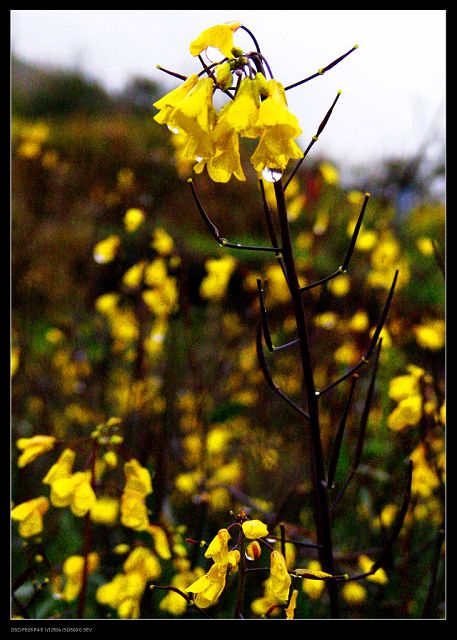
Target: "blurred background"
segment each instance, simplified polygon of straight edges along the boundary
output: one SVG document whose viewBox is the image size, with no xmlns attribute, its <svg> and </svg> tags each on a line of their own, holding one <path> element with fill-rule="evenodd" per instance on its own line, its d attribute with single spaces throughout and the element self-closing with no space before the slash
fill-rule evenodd
<svg viewBox="0 0 457 640">
<path fill-rule="evenodd" d="M 359 48 L 329 72 L 287 93 L 289 106 L 302 125 L 301 149 L 305 149 L 338 92 L 343 92 L 322 135 L 286 192 L 299 277 L 307 284 L 325 277 L 341 265 L 366 191 L 372 195 L 348 273 L 312 290 L 306 300 L 317 385 L 324 387 L 363 357 L 397 268 L 401 271 L 385 330 L 377 382 L 360 468 L 334 519 L 339 570 L 354 572 L 360 550 L 377 551 L 401 501 L 405 460 L 414 456 L 417 467 L 406 531 L 388 564 L 389 587 L 369 583 L 358 598 L 348 596 L 343 614 L 348 617 L 443 617 L 445 579 L 439 545 L 444 515 L 445 330 L 444 315 L 445 207 L 445 72 L 446 10 L 207 10 L 11 10 L 12 115 L 12 374 L 13 461 L 17 462 L 16 438 L 54 434 L 60 443 L 85 441 L 95 425 L 119 415 L 126 450 L 152 471 L 154 488 L 149 505 L 152 521 L 162 523 L 172 537 L 180 524 L 193 539 L 211 539 L 218 527 L 226 526 L 228 509 L 241 507 L 269 522 L 286 521 L 294 534 L 313 537 L 306 439 L 295 417 L 267 387 L 256 360 L 255 330 L 258 319 L 257 277 L 268 281 L 266 300 L 275 345 L 294 339 L 294 322 L 281 269 L 268 254 L 228 252 L 213 241 L 198 215 L 186 179 L 193 169 L 181 163 L 173 135 L 154 121 L 152 103 L 179 82 L 156 69 L 157 64 L 185 75 L 199 69 L 187 46 L 205 27 L 238 19 L 254 33 L 278 80 L 287 85 L 309 76 L 358 44 Z M 269 237 L 256 178 L 246 162 L 247 181 L 214 184 L 202 174 L 194 179 L 205 207 L 223 236 L 234 242 L 264 245 Z M 89 578 L 88 610 L 95 618 L 114 614 L 96 602 L 95 590 L 118 570 L 120 560 L 110 552 L 118 543 L 134 544 L 141 534 L 121 526 L 117 513 L 95 523 L 94 548 L 101 556 L 100 570 Z M 39 554 L 45 546 L 57 593 L 64 558 L 82 551 L 83 520 L 57 507 L 48 511 Z M 56 457 L 50 451 L 22 469 L 13 466 L 12 499 L 17 504 L 47 492 L 40 481 Z M 369 373 L 362 375 L 334 481 L 338 492 L 351 468 Z M 274 379 L 298 403 L 302 392 L 296 353 L 286 350 L 271 358 Z M 329 455 L 347 392 L 339 386 L 322 406 L 321 426 L 325 452 Z M 74 605 L 43 590 L 32 602 L 30 617 L 74 617 Z M 16 532 L 13 538 L 14 576 L 38 575 L 32 543 L 27 551 Z M 118 501 L 122 465 L 101 478 L 97 493 Z M 302 617 L 325 617 L 325 602 L 318 593 L 298 605 Z M 145 617 L 157 615 L 160 598 L 155 590 L 144 605 Z M 163 563 L 162 584 L 173 577 L 176 568 L 170 560 Z M 86 445 L 78 444 L 78 469 L 85 467 Z M 261 579 L 252 582 L 252 598 L 262 593 Z M 238 32 L 240 47 L 253 47 L 246 34 Z M 228 595 L 220 614 L 231 612 Z M 302 565 L 309 560 L 303 550 L 297 556 Z M 195 551 L 191 562 L 204 562 Z"/>
</svg>

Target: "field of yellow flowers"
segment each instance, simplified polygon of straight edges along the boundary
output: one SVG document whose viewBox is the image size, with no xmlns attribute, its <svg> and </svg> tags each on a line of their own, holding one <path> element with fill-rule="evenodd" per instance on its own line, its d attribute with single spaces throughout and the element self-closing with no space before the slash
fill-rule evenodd
<svg viewBox="0 0 457 640">
<path fill-rule="evenodd" d="M 61 119 L 13 117 L 12 130 L 12 512 L 12 619 L 317 619 L 335 616 L 354 619 L 444 618 L 445 418 L 444 205 L 427 198 L 399 216 L 395 201 L 366 194 L 367 185 L 345 190 L 333 162 L 310 155 L 285 184 L 265 171 L 282 173 L 304 154 L 295 142 L 299 122 L 288 112 L 283 85 L 259 71 L 267 69 L 259 51 L 247 57 L 231 41 L 240 24 L 200 35 L 190 49 L 196 59 L 209 44 L 219 46 L 227 61 L 203 74 L 177 79 L 177 90 L 159 98 L 148 114 L 72 115 Z M 236 96 L 220 114 L 204 108 L 215 89 L 230 93 L 238 81 Z M 317 400 L 310 399 L 301 368 L 309 355 Z M 295 275 L 303 296 L 303 309 L 297 307 L 292 285 Z M 318 457 L 312 410 L 319 411 Z M 307 353 L 300 329 L 301 312 L 306 319 Z M 313 483 L 322 461 L 325 480 Z M 264 180 L 249 180 L 253 170 Z"/>
</svg>

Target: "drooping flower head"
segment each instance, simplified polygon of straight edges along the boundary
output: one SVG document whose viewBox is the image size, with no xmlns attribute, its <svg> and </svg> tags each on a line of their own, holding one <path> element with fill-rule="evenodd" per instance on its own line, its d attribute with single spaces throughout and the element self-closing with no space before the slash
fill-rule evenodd
<svg viewBox="0 0 457 640">
<path fill-rule="evenodd" d="M 216 182 L 227 182 L 233 177 L 244 182 L 245 176 L 240 155 L 240 138 L 259 139 L 258 145 L 251 157 L 251 162 L 257 173 L 267 169 L 280 172 L 284 171 L 290 159 L 298 159 L 303 155 L 295 140 L 302 133 L 297 118 L 289 111 L 283 85 L 273 78 L 270 68 L 259 51 L 245 53 L 233 44 L 234 33 L 242 26 L 238 21 L 223 25 L 217 25 L 202 32 L 190 45 L 191 55 L 197 56 L 210 47 L 218 49 L 225 58 L 218 64 L 211 64 L 198 75 L 194 74 L 184 79 L 183 84 L 153 104 L 160 111 L 154 117 L 157 122 L 167 125 L 174 133 L 179 135 L 179 161 L 181 169 L 188 160 L 196 173 L 202 173 L 206 167 L 209 177 Z M 214 95 L 223 92 L 230 97 L 217 112 Z M 264 61 L 271 78 L 266 80 L 264 73 Z M 200 77 L 203 72 L 208 75 Z"/>
</svg>

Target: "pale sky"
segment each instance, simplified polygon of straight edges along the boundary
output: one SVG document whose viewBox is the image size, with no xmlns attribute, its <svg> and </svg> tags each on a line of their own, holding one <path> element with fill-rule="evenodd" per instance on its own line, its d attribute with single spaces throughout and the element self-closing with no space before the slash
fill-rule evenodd
<svg viewBox="0 0 457 640">
<path fill-rule="evenodd" d="M 312 74 L 357 44 L 359 48 L 331 71 L 287 93 L 289 107 L 298 117 L 303 130 L 302 149 L 306 146 L 339 90 L 343 92 L 331 120 L 312 152 L 327 156 L 342 166 L 359 164 L 390 157 L 405 157 L 414 153 L 428 137 L 430 154 L 443 154 L 445 128 L 446 10 L 215 10 L 11 10 L 11 30 L 12 52 L 28 61 L 79 69 L 99 81 L 109 90 L 120 90 L 131 76 L 138 75 L 163 83 L 168 90 L 179 83 L 156 69 L 157 64 L 188 75 L 201 69 L 200 63 L 188 51 L 189 44 L 204 29 L 217 23 L 240 21 L 253 32 L 277 79 L 286 86 Z M 254 48 L 246 33 L 237 31 L 234 43 L 246 49 Z"/>
</svg>

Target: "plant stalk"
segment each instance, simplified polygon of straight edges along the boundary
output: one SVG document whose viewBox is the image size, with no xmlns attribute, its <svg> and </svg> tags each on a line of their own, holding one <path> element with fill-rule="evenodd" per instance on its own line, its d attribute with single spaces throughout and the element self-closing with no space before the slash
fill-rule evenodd
<svg viewBox="0 0 457 640">
<path fill-rule="evenodd" d="M 319 555 L 322 568 L 326 573 L 334 574 L 334 565 L 331 526 L 323 451 L 319 421 L 319 408 L 314 381 L 310 350 L 306 317 L 294 258 L 282 180 L 278 180 L 274 185 L 275 194 L 277 205 L 281 237 L 282 253 L 287 274 L 288 285 L 294 309 L 300 353 L 307 399 L 309 422 L 311 441 L 311 472 L 313 487 L 313 496 L 314 518 L 316 526 L 317 541 L 320 546 Z M 337 586 L 334 581 L 327 581 L 327 587 L 330 603 L 330 614 L 332 618 L 340 618 L 338 591 Z"/>
</svg>

